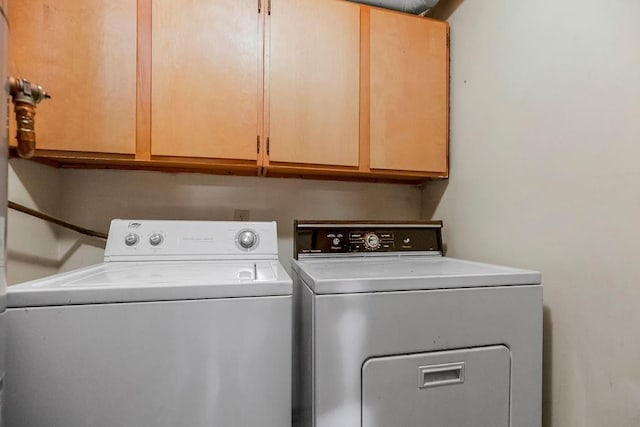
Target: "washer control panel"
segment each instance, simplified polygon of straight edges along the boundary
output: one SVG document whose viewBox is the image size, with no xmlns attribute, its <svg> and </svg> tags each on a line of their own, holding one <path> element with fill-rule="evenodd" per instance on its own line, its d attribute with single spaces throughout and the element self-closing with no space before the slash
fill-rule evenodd
<svg viewBox="0 0 640 427">
<path fill-rule="evenodd" d="M 167 221 L 145 220 L 112 220 L 105 252 L 105 261 L 150 260 L 167 260 L 196 259 L 206 260 L 221 259 L 240 259 L 248 257 L 263 259 L 277 258 L 277 228 L 275 222 L 229 222 L 207 221 Z"/>
<path fill-rule="evenodd" d="M 294 254 L 297 260 L 299 254 L 314 255 L 337 255 L 400 252 L 416 252 L 434 254 L 442 254 L 442 221 L 416 222 L 355 222 L 333 221 L 295 221 Z"/>
</svg>

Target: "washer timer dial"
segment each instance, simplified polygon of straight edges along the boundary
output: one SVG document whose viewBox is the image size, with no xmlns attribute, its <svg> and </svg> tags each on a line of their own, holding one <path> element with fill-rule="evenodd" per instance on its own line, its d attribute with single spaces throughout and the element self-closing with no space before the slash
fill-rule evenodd
<svg viewBox="0 0 640 427">
<path fill-rule="evenodd" d="M 236 241 L 239 246 L 244 250 L 249 250 L 254 248 L 257 243 L 258 239 L 256 232 L 252 230 L 242 230 L 236 237 Z"/>
<path fill-rule="evenodd" d="M 366 249 L 371 250 L 375 250 L 379 248 L 380 246 L 380 238 L 377 234 L 373 233 L 367 233 L 364 238 L 364 244 Z"/>
</svg>

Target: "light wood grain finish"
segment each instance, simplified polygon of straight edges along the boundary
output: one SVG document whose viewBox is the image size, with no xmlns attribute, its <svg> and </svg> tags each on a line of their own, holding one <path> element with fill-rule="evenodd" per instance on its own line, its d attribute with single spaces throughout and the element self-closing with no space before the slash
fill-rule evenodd
<svg viewBox="0 0 640 427">
<path fill-rule="evenodd" d="M 233 175 L 240 171 L 242 175 L 258 175 L 258 168 L 254 162 L 244 160 L 195 158 L 164 156 L 148 160 L 137 159 L 132 156 L 126 156 L 119 154 L 61 151 L 37 150 L 33 160 L 42 163 L 57 167 L 88 168 L 134 169 L 141 170 L 162 170 L 173 172 L 178 170 L 185 171 L 196 171 L 204 173 Z M 17 158 L 17 153 L 15 149 L 10 149 L 11 158 Z"/>
<path fill-rule="evenodd" d="M 10 27 L 11 71 L 13 75 L 43 85 L 53 98 L 39 105 L 36 118 L 37 144 L 40 149 L 73 150 L 112 153 L 134 153 L 136 133 L 136 0 L 12 0 L 8 6 Z M 15 140 L 15 124 L 11 131 L 11 140 Z"/>
<path fill-rule="evenodd" d="M 370 77 L 371 53 L 370 49 L 371 45 L 370 13 L 371 9 L 367 7 L 361 7 L 361 14 L 360 45 L 360 104 L 359 143 L 359 169 L 362 171 L 370 171 L 370 134 L 371 126 L 370 122 L 371 118 L 370 111 Z"/>
<path fill-rule="evenodd" d="M 151 8 L 152 6 L 152 0 L 138 0 L 138 26 L 137 33 L 138 37 L 137 48 L 137 101 L 136 120 L 137 124 L 136 143 L 136 159 L 149 160 L 151 156 L 151 67 L 152 40 L 151 38 L 152 22 Z"/>
<path fill-rule="evenodd" d="M 352 168 L 326 167 L 302 167 L 298 164 L 277 164 L 268 168 L 266 176 L 273 177 L 291 177 L 313 179 L 317 179 L 321 178 L 338 180 L 387 181 L 419 183 L 431 178 L 441 177 L 441 174 L 429 172 L 395 172 L 380 170 L 366 171 L 362 171 Z"/>
<path fill-rule="evenodd" d="M 371 9 L 371 168 L 447 173 L 448 108 L 448 73 L 447 24 L 448 23 Z"/>
<path fill-rule="evenodd" d="M 269 88 L 269 110 L 270 162 L 289 162 L 325 165 L 359 166 L 359 136 L 360 6 L 352 3 L 330 0 L 271 0 L 272 6 L 270 21 L 270 69 L 268 82 Z"/>
<path fill-rule="evenodd" d="M 184 0 L 180 1 L 154 0 L 152 4 L 152 142 L 151 155 L 221 158 L 226 159 L 257 159 L 257 142 L 259 117 L 259 63 L 262 57 L 259 47 L 259 17 L 257 0 Z"/>
<path fill-rule="evenodd" d="M 266 148 L 265 113 L 265 79 L 266 69 L 265 65 L 266 61 L 265 47 L 266 29 L 266 19 L 268 12 L 265 8 L 265 0 L 258 0 L 260 5 L 258 24 L 258 53 L 259 57 L 258 66 L 258 140 L 256 141 L 258 150 L 257 157 L 257 164 L 259 168 L 259 175 L 266 162 Z"/>
</svg>

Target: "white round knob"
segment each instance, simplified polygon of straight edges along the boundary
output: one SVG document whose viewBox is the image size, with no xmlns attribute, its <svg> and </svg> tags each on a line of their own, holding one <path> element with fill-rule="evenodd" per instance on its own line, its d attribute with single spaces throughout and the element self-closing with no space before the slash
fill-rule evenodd
<svg viewBox="0 0 640 427">
<path fill-rule="evenodd" d="M 160 245 L 163 241 L 163 236 L 159 233 L 153 233 L 149 238 L 149 242 L 152 246 L 156 246 Z"/>
<path fill-rule="evenodd" d="M 137 234 L 133 233 L 130 233 L 125 236 L 124 241 L 127 246 L 133 246 L 137 244 L 139 240 L 139 236 Z"/>
<path fill-rule="evenodd" d="M 334 246 L 338 246 L 339 245 L 341 241 L 338 237 L 334 238 L 332 242 Z"/>
<path fill-rule="evenodd" d="M 255 232 L 250 230 L 246 230 L 239 233 L 237 237 L 237 241 L 240 246 L 245 249 L 250 249 L 255 245 L 257 241 L 257 237 Z"/>
</svg>

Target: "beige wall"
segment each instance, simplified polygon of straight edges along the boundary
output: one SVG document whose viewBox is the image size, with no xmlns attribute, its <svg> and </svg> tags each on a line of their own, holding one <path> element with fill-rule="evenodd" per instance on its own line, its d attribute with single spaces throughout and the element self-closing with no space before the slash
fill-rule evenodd
<svg viewBox="0 0 640 427">
<path fill-rule="evenodd" d="M 278 224 L 280 259 L 288 267 L 292 252 L 292 228 L 294 219 L 419 219 L 421 190 L 412 185 L 400 185 L 244 177 L 215 176 L 198 174 L 170 174 L 153 172 L 61 170 L 61 216 L 80 225 L 107 232 L 111 218 L 222 220 L 233 220 L 234 209 L 249 209 L 251 220 L 276 220 Z M 101 261 L 103 252 L 99 241 L 92 239 L 80 239 L 74 233 L 62 233 L 60 254 L 64 260 L 61 271 Z"/>
<path fill-rule="evenodd" d="M 418 219 L 420 215 L 420 203 L 421 191 L 417 186 L 384 184 L 220 176 L 196 174 L 170 174 L 151 172 L 100 170 L 63 170 L 21 160 L 12 160 L 9 175 L 9 199 L 84 227 L 106 232 L 112 218 L 218 220 L 233 220 L 234 209 L 249 209 L 251 220 L 261 221 L 274 220 L 278 222 L 280 259 L 288 269 L 292 252 L 292 225 L 294 219 Z M 8 283 L 13 284 L 97 263 L 102 261 L 104 242 L 98 239 L 81 236 L 10 209 L 8 233 Z"/>
<path fill-rule="evenodd" d="M 556 427 L 627 427 L 640 425 L 640 267 L 640 31 L 640 1 L 466 0 L 451 14 L 452 64 L 451 180 L 447 183 L 432 183 L 423 192 L 423 216 L 444 219 L 450 255 L 542 270 L 545 296 L 545 425 Z"/>
<path fill-rule="evenodd" d="M 7 277 L 9 285 L 56 273 L 60 267 L 58 234 L 56 228 L 42 221 L 9 209 L 8 215 L 7 242 Z M 16 159 L 10 162 L 9 173 L 9 187 L 8 191 L 9 199 L 17 203 L 54 215 L 59 214 L 60 203 L 59 174 L 56 169 L 31 162 Z"/>
</svg>

